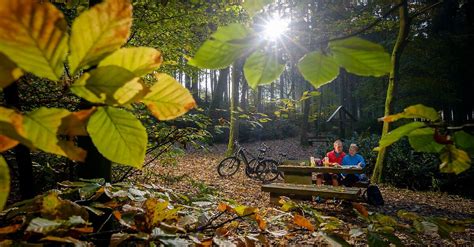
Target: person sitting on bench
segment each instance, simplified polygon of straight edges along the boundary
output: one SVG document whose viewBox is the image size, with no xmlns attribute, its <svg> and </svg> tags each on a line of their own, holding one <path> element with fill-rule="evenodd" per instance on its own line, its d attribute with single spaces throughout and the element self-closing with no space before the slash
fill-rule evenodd
<svg viewBox="0 0 474 247">
<path fill-rule="evenodd" d="M 323 162 L 325 165 L 327 164 L 331 166 L 340 165 L 342 164 L 342 161 L 346 154 L 343 151 L 343 145 L 342 141 L 338 139 L 334 142 L 333 147 L 334 145 L 334 150 L 327 153 L 325 158 L 324 158 Z M 317 174 L 317 178 L 316 183 L 318 185 L 322 185 L 324 180 L 325 182 L 333 185 L 334 186 L 338 186 L 339 184 L 339 174 L 326 173 L 324 174 Z"/>
<path fill-rule="evenodd" d="M 350 145 L 349 150 L 349 154 L 345 156 L 342 160 L 342 165 L 345 166 L 358 166 L 362 168 L 364 168 L 366 165 L 365 161 L 363 157 L 357 153 L 359 149 L 360 148 L 354 143 Z M 341 178 L 342 178 L 341 182 L 344 186 L 351 187 L 357 182 L 364 179 L 365 178 L 365 174 L 341 174 Z"/>
</svg>

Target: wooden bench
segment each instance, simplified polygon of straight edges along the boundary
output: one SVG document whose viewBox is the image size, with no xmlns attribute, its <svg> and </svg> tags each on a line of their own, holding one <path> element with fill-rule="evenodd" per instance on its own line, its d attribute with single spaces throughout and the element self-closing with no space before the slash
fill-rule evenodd
<svg viewBox="0 0 474 247">
<path fill-rule="evenodd" d="M 313 196 L 318 196 L 322 198 L 333 198 L 344 199 L 354 201 L 359 201 L 363 198 L 361 198 L 362 188 L 348 187 L 324 185 L 319 186 L 315 185 L 296 184 L 280 183 L 274 183 L 270 184 L 262 185 L 261 190 L 270 193 L 270 203 L 277 205 L 279 200 L 280 196 L 286 196 L 298 200 L 311 200 Z"/>
<path fill-rule="evenodd" d="M 324 185 L 316 186 L 312 174 L 315 173 L 358 174 L 363 172 L 363 169 L 359 167 L 343 167 L 309 166 L 309 161 L 299 160 L 289 160 L 283 162 L 278 168 L 284 175 L 284 183 L 279 183 L 264 185 L 262 187 L 262 191 L 270 192 L 271 203 L 277 204 L 279 196 L 286 196 L 298 200 L 312 200 L 313 196 L 318 196 L 322 198 L 334 198 L 351 200 L 356 201 L 361 199 L 360 196 L 362 189 L 367 186 L 360 184 L 360 186 L 349 187 Z"/>
</svg>

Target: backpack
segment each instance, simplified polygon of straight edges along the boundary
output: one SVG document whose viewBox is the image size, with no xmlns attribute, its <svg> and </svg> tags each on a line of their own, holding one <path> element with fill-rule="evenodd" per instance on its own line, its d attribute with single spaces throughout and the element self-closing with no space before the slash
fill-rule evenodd
<svg viewBox="0 0 474 247">
<path fill-rule="evenodd" d="M 366 199 L 369 204 L 376 206 L 380 206 L 384 205 L 384 200 L 380 191 L 377 185 L 373 184 L 370 184 L 365 192 L 366 196 Z"/>
</svg>

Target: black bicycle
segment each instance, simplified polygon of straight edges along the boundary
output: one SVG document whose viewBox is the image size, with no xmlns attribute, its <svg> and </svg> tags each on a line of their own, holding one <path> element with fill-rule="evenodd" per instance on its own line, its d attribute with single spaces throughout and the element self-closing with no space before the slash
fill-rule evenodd
<svg viewBox="0 0 474 247">
<path fill-rule="evenodd" d="M 272 162 L 277 162 L 270 159 L 266 159 L 265 156 L 268 147 L 263 143 L 261 148 L 259 148 L 259 155 L 256 157 L 249 152 L 244 148 L 240 146 L 238 142 L 235 142 L 236 149 L 233 155 L 222 160 L 217 167 L 218 174 L 223 177 L 228 177 L 233 176 L 239 169 L 242 161 L 245 165 L 245 173 L 249 178 L 264 180 L 259 176 L 265 173 L 263 167 L 270 167 Z M 257 169 L 258 166 L 261 170 L 259 172 Z M 246 157 L 249 156 L 250 160 Z"/>
<path fill-rule="evenodd" d="M 279 177 L 283 178 L 283 174 L 278 170 L 278 166 L 285 160 L 287 159 L 287 154 L 285 153 L 279 153 L 279 156 L 278 161 L 276 161 L 272 159 L 265 159 L 268 161 L 264 163 L 259 163 L 255 169 L 257 174 L 259 178 L 262 182 L 267 183 L 273 181 Z"/>
</svg>

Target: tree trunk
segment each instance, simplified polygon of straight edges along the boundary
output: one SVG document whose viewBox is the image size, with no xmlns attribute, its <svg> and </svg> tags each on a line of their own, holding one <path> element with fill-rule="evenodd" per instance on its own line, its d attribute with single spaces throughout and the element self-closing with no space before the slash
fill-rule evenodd
<svg viewBox="0 0 474 247">
<path fill-rule="evenodd" d="M 303 109 L 303 115 L 301 120 L 300 137 L 300 143 L 303 147 L 308 145 L 308 133 L 307 135 L 308 129 L 308 122 L 311 104 L 311 99 L 305 99 L 302 105 Z M 303 83 L 305 89 L 308 90 L 312 87 L 305 80 Z"/>
<path fill-rule="evenodd" d="M 229 72 L 229 68 L 219 70 L 219 74 L 217 83 L 213 97 L 209 108 L 209 112 L 212 117 L 214 116 L 216 108 L 220 107 L 222 105 L 223 95 L 224 92 L 227 86 L 227 79 Z"/>
<path fill-rule="evenodd" d="M 248 101 L 247 96 L 249 88 L 248 84 L 245 78 L 246 77 L 242 77 L 242 89 L 241 96 L 240 105 L 243 110 L 243 111 L 247 111 Z"/>
<path fill-rule="evenodd" d="M 34 197 L 37 191 L 34 183 L 32 163 L 31 156 L 29 148 L 19 143 L 13 150 L 14 152 L 19 174 L 19 179 L 21 199 L 24 200 Z M 13 107 L 20 111 L 22 110 L 21 107 L 18 88 L 18 82 L 15 82 L 10 85 L 4 89 L 4 96 L 6 105 Z"/>
<path fill-rule="evenodd" d="M 230 127 L 228 144 L 227 148 L 226 155 L 229 156 L 233 153 L 234 149 L 234 141 L 238 140 L 239 121 L 239 116 L 237 108 L 239 101 L 239 84 L 241 72 L 241 63 L 240 59 L 239 61 L 234 62 L 232 70 L 231 84 L 231 88 L 230 109 Z"/>
<path fill-rule="evenodd" d="M 401 55 L 405 46 L 406 46 L 408 34 L 410 29 L 410 20 L 408 14 L 408 8 L 406 0 L 398 0 L 397 2 L 402 4 L 399 9 L 399 13 L 400 23 L 398 36 L 394 47 L 392 51 L 391 60 L 391 68 L 388 85 L 385 106 L 384 112 L 384 116 L 390 115 L 392 111 L 392 100 L 395 94 L 395 88 L 396 84 L 399 80 L 399 64 Z M 381 181 L 383 166 L 385 160 L 386 148 L 381 148 L 378 153 L 376 162 L 373 173 L 371 178 L 372 182 L 376 183 L 380 183 Z M 388 122 L 383 122 L 382 137 L 388 133 L 390 127 Z"/>
<path fill-rule="evenodd" d="M 78 168 L 77 172 L 79 177 L 88 179 L 97 178 L 104 178 L 107 182 L 111 182 L 111 166 L 112 166 L 111 162 L 102 155 L 97 149 L 89 136 L 79 136 L 78 139 L 78 146 L 86 150 L 87 154 L 85 162 L 79 162 Z M 92 105 L 88 102 L 82 99 L 78 109 L 89 109 Z M 91 7 L 101 2 L 100 0 L 91 0 L 88 7 Z"/>
</svg>

